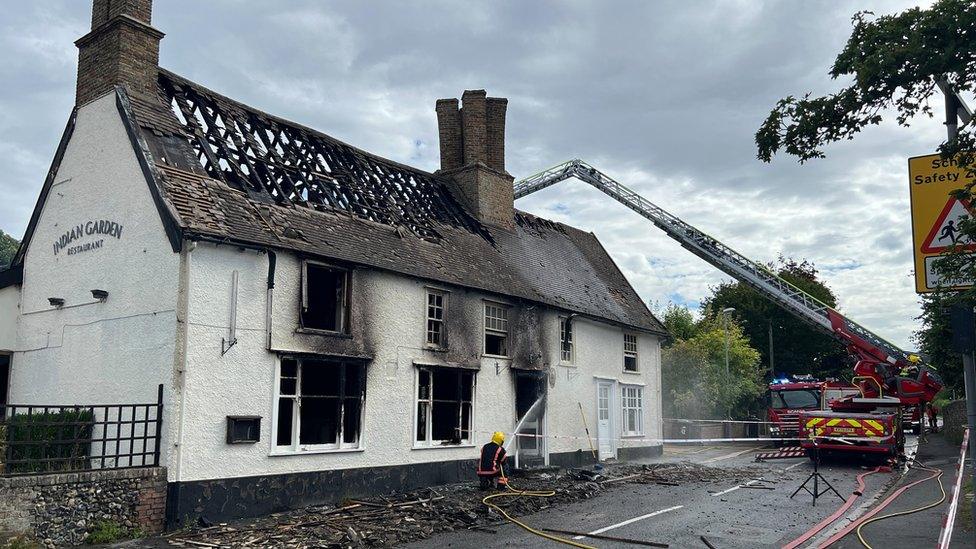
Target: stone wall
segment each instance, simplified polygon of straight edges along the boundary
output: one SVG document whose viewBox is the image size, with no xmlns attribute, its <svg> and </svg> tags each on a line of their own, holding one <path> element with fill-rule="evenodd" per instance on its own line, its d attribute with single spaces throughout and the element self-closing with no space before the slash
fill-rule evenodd
<svg viewBox="0 0 976 549">
<path fill-rule="evenodd" d="M 46 547 L 57 547 L 83 544 L 96 524 L 103 521 L 117 524 L 123 529 L 148 535 L 161 532 L 164 524 L 167 487 L 165 468 L 141 468 L 0 478 L 0 544 L 6 539 L 21 537 L 34 540 Z"/>
<path fill-rule="evenodd" d="M 943 422 L 943 428 L 946 438 L 951 442 L 955 444 L 961 444 L 963 433 L 968 421 L 967 414 L 966 400 L 957 400 L 946 404 L 940 412 Z"/>
</svg>

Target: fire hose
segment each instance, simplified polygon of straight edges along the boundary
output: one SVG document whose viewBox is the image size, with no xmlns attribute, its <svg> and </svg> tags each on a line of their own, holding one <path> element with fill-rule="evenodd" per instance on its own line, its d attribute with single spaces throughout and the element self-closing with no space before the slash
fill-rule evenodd
<svg viewBox="0 0 976 549">
<path fill-rule="evenodd" d="M 914 483 L 910 486 L 921 483 L 934 478 L 937 479 L 941 493 L 940 500 L 919 507 L 908 510 L 892 513 L 878 517 L 871 518 L 861 521 L 857 527 L 856 533 L 858 538 L 862 545 L 868 549 L 873 549 L 871 545 L 866 542 L 861 531 L 864 526 L 871 523 L 893 517 L 902 516 L 919 512 L 938 506 L 945 501 L 947 495 L 941 478 L 944 473 L 944 471 L 926 466 L 922 463 L 915 461 L 920 469 L 926 470 L 937 474 L 932 475 Z"/>
<path fill-rule="evenodd" d="M 916 461 L 920 468 L 930 471 L 937 471 L 937 473 L 906 485 L 895 491 L 878 506 L 843 529 L 835 534 L 819 546 L 822 549 L 830 546 L 849 534 L 853 530 L 857 530 L 857 536 L 862 545 L 870 549 L 871 547 L 862 537 L 860 530 L 864 524 L 891 517 L 916 513 L 937 506 L 945 500 L 945 492 L 941 481 L 942 471 L 928 467 Z M 878 513 L 885 508 L 907 490 L 930 479 L 938 479 L 940 488 L 943 496 L 936 502 L 918 508 L 873 518 Z"/>
<path fill-rule="evenodd" d="M 506 491 L 488 495 L 482 501 L 483 504 L 499 513 L 506 519 L 533 534 L 552 541 L 581 549 L 597 549 L 594 547 L 590 546 L 544 532 L 532 527 L 508 514 L 506 510 L 492 501 L 494 500 L 509 497 L 518 497 L 522 496 L 537 497 L 552 497 L 556 495 L 556 491 L 520 490 L 516 489 L 506 482 Z M 504 471 L 502 468 L 502 474 L 504 477 Z"/>
</svg>

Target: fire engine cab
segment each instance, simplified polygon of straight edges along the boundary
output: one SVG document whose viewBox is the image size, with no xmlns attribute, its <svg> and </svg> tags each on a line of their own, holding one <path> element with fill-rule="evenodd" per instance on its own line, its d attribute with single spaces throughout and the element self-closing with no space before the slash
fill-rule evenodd
<svg viewBox="0 0 976 549">
<path fill-rule="evenodd" d="M 768 386 L 769 390 L 767 412 L 767 419 L 769 423 L 770 437 L 774 439 L 797 439 L 799 431 L 799 416 L 803 411 L 827 410 L 831 401 L 851 395 L 859 394 L 858 388 L 848 383 L 833 379 L 819 381 L 808 374 L 795 376 L 791 378 L 784 377 L 776 380 Z"/>
</svg>

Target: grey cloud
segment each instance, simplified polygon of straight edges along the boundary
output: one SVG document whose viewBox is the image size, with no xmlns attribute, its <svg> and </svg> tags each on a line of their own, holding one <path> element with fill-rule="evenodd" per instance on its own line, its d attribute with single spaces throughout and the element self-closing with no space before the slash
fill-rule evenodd
<svg viewBox="0 0 976 549">
<path fill-rule="evenodd" d="M 926 119 L 909 131 L 889 123 L 867 131 L 857 140 L 828 147 L 829 159 L 800 165 L 785 157 L 766 165 L 756 161 L 752 136 L 773 103 L 783 95 L 830 91 L 843 84 L 827 80 L 826 70 L 849 33 L 849 17 L 861 8 L 889 14 L 911 4 L 900 0 L 682 2 L 603 1 L 458 3 L 444 0 L 406 3 L 296 0 L 273 2 L 234 0 L 157 0 L 153 24 L 165 32 L 161 60 L 165 67 L 247 103 L 316 128 L 384 156 L 432 170 L 439 163 L 433 101 L 475 87 L 509 98 L 508 167 L 518 177 L 572 157 L 584 157 L 666 208 L 763 262 L 781 253 L 805 257 L 824 265 L 856 260 L 855 267 L 829 272 L 829 281 L 850 313 L 869 317 L 883 334 L 906 344 L 918 306 L 905 274 L 911 270 L 905 157 L 929 152 L 942 138 L 942 126 Z M 88 30 L 88 0 L 50 0 L 9 6 L 0 27 L 0 80 L 0 151 L 9 162 L 0 183 L 0 229 L 21 235 L 73 100 L 75 40 Z M 520 201 L 522 208 L 596 232 L 647 301 L 666 301 L 670 295 L 694 302 L 725 276 L 679 247 L 639 217 L 580 183 L 566 183 Z"/>
</svg>

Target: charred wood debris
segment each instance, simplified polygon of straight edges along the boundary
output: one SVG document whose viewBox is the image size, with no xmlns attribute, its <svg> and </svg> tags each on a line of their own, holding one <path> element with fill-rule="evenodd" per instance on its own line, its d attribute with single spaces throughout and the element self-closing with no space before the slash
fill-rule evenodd
<svg viewBox="0 0 976 549">
<path fill-rule="evenodd" d="M 464 530 L 473 530 L 494 533 L 496 528 L 508 522 L 482 504 L 482 498 L 491 492 L 480 491 L 475 482 L 429 488 L 368 499 L 349 499 L 337 506 L 313 506 L 298 510 L 275 513 L 262 518 L 185 529 L 167 534 L 154 547 L 220 548 L 229 547 L 347 548 L 362 547 L 388 547 L 428 538 L 436 534 Z M 707 483 L 750 478 L 756 474 L 756 469 L 708 467 L 689 463 L 647 465 L 615 465 L 598 472 L 590 469 L 550 470 L 522 472 L 510 480 L 520 490 L 556 490 L 556 495 L 550 498 L 514 497 L 502 503 L 512 516 L 525 516 L 556 506 L 594 497 L 604 491 L 630 484 L 660 485 L 665 488 L 688 483 Z"/>
</svg>

